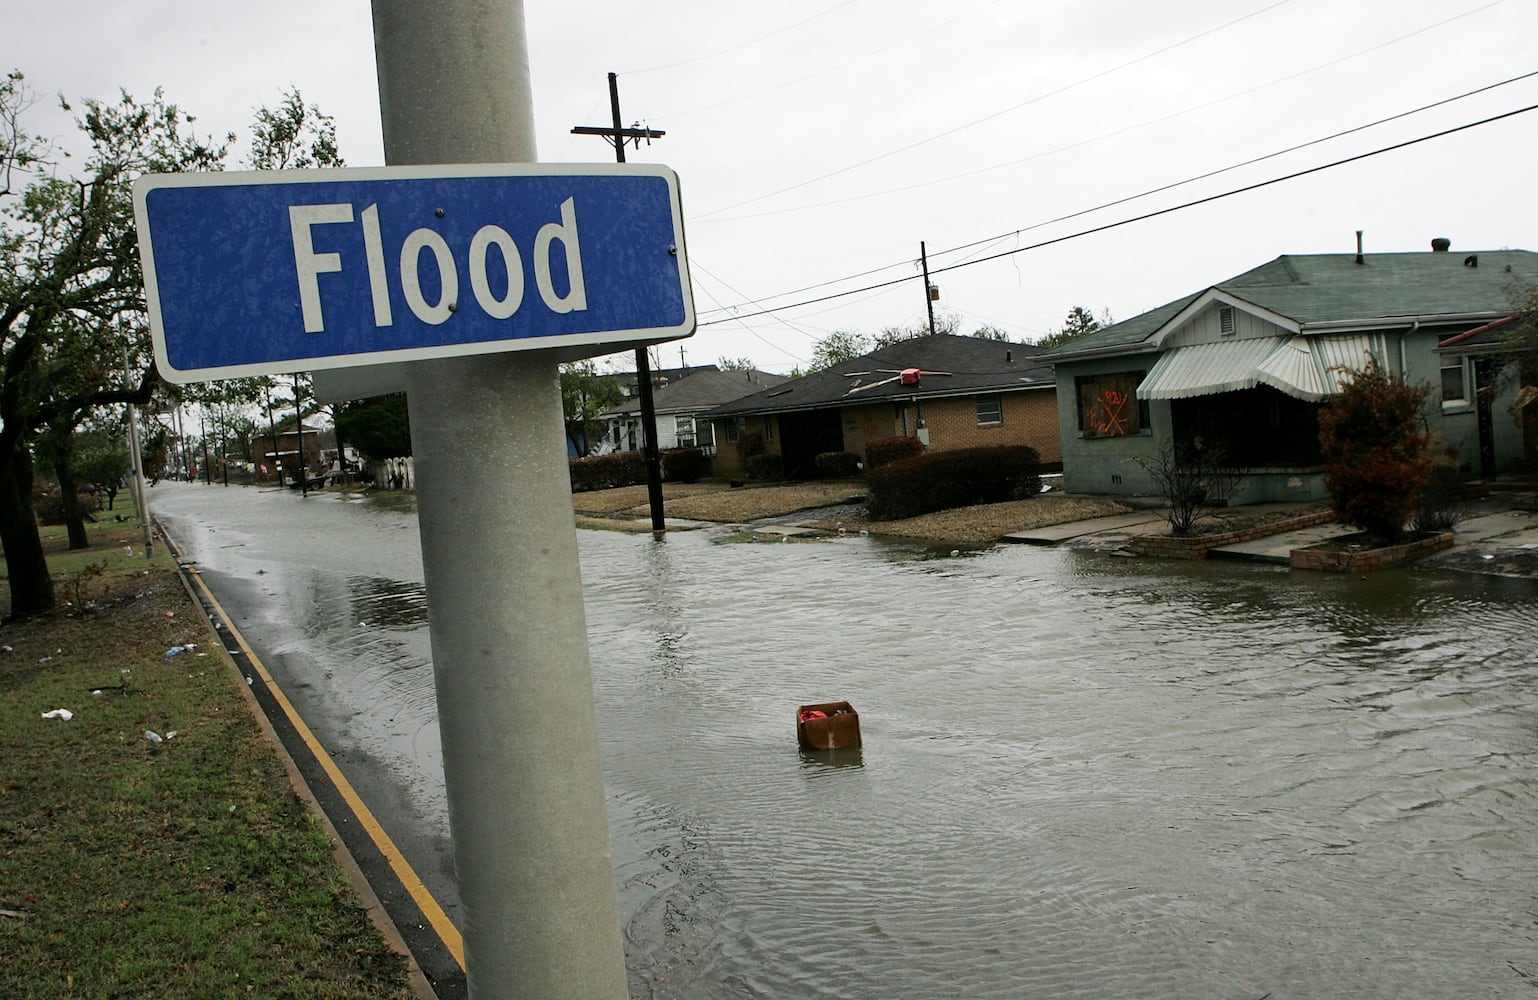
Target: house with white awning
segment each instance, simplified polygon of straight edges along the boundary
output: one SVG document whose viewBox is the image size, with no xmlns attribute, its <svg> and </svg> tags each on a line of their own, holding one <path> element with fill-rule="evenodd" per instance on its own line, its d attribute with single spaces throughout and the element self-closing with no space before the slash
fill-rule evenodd
<svg viewBox="0 0 1538 1000">
<path fill-rule="evenodd" d="M 1473 476 L 1522 461 L 1519 435 L 1486 433 L 1470 418 L 1473 392 L 1450 393 L 1440 341 L 1510 315 L 1522 292 L 1538 281 L 1538 254 L 1518 249 L 1455 254 L 1439 239 L 1428 253 L 1286 255 L 1191 295 L 1045 351 L 1037 359 L 1054 365 L 1066 490 L 1092 494 L 1153 495 L 1159 491 L 1143 465 L 1165 448 L 1196 443 L 1219 444 L 1242 477 L 1230 503 L 1320 499 L 1326 496 L 1318 435 L 1319 407 L 1371 359 L 1390 372 L 1429 386 L 1424 425 L 1455 448 Z M 1496 383 L 1487 391 L 1516 393 Z M 1495 457 L 1481 464 L 1481 448 Z"/>
</svg>

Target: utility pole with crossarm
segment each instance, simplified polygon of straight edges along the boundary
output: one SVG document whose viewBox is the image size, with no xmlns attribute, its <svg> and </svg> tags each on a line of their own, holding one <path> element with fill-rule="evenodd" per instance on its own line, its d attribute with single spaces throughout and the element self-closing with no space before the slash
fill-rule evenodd
<svg viewBox="0 0 1538 1000">
<path fill-rule="evenodd" d="M 648 497 L 653 533 L 665 531 L 660 457 L 648 349 L 642 346 L 635 349 L 635 356 L 643 435 L 643 455 L 647 472 Z M 617 163 L 626 163 L 625 144 L 633 139 L 639 147 L 640 141 L 663 137 L 666 132 L 647 128 L 622 128 L 616 73 L 610 72 L 608 76 L 612 121 L 612 127 L 590 126 L 576 126 L 571 129 L 572 134 L 599 135 L 609 140 L 615 148 Z"/>
</svg>

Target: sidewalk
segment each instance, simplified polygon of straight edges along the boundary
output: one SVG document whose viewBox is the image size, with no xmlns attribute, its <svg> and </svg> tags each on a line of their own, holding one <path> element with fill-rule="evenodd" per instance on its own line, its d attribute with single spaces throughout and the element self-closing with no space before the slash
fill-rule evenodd
<svg viewBox="0 0 1538 1000">
<path fill-rule="evenodd" d="M 1456 526 L 1454 548 L 1419 561 L 1423 565 L 1506 576 L 1538 577 L 1538 512 L 1513 508 L 1511 495 L 1497 494 L 1472 502 L 1470 515 Z M 1163 510 L 1146 510 L 1011 533 L 1003 537 L 1004 542 L 1050 546 L 1061 545 L 1098 551 L 1119 551 L 1133 535 L 1161 533 L 1167 529 Z M 1288 564 L 1291 550 L 1353 533 L 1357 530 L 1335 521 L 1208 549 L 1208 558 L 1245 560 Z"/>
</svg>

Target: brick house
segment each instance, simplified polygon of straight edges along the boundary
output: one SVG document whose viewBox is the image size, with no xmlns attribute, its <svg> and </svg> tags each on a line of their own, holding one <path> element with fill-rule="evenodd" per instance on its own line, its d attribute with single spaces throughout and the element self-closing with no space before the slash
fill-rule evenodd
<svg viewBox="0 0 1538 1000">
<path fill-rule="evenodd" d="M 766 453 L 780 456 L 785 474 L 793 478 L 809 475 L 817 454 L 846 451 L 862 456 L 870 441 L 896 436 L 916 436 L 933 450 L 1021 444 L 1035 448 L 1044 464 L 1052 467 L 1061 460 L 1055 387 L 1050 368 L 1035 361 L 1035 346 L 951 335 L 934 335 L 899 341 L 862 356 L 717 407 L 701 416 L 713 422 L 716 444 L 715 473 L 734 476 L 746 471 L 736 443 L 751 434 L 760 434 Z"/>
</svg>

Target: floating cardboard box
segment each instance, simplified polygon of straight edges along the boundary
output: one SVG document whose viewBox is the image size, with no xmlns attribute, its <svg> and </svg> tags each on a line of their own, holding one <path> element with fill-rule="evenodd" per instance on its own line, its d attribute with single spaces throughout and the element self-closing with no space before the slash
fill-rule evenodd
<svg viewBox="0 0 1538 1000">
<path fill-rule="evenodd" d="M 858 714 L 847 701 L 801 705 L 796 713 L 798 742 L 802 750 L 827 750 L 853 748 L 860 748 L 862 744 Z"/>
</svg>

